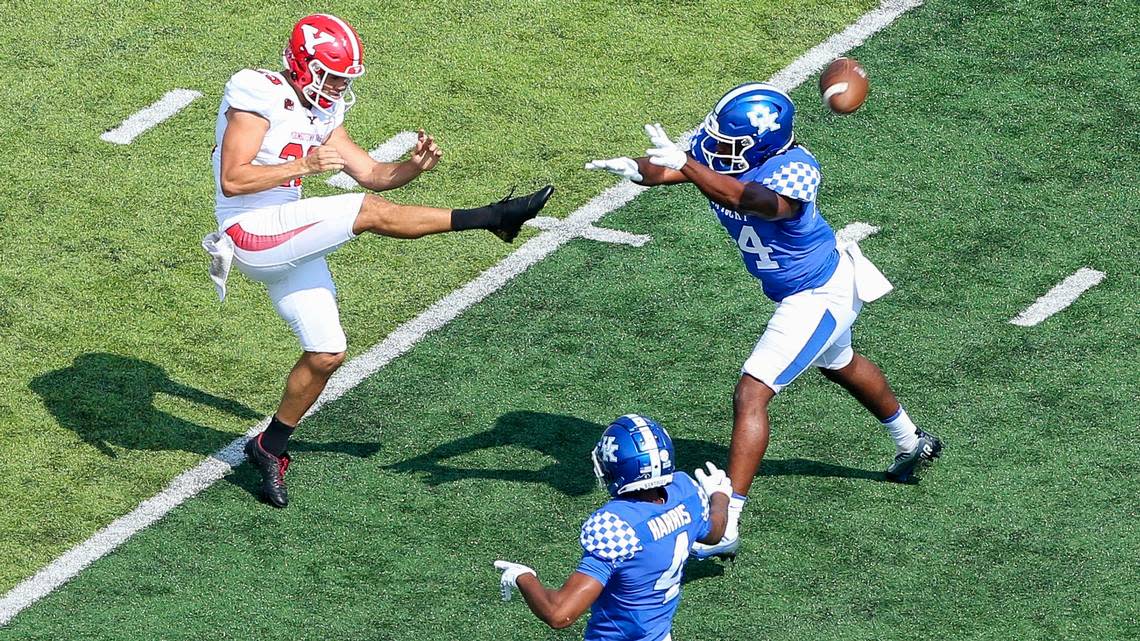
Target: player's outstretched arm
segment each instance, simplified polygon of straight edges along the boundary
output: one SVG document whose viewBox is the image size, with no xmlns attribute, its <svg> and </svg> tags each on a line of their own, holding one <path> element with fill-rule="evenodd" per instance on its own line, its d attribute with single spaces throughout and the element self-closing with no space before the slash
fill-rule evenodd
<svg viewBox="0 0 1140 641">
<path fill-rule="evenodd" d="M 531 611 L 551 628 L 560 629 L 570 626 L 583 614 L 588 610 L 604 589 L 604 585 L 594 578 L 580 572 L 573 572 L 560 589 L 545 588 L 537 577 L 533 569 L 523 565 L 502 561 L 495 561 L 495 567 L 503 572 L 501 583 L 504 600 L 510 599 L 510 590 L 513 586 L 518 588 Z"/>
<path fill-rule="evenodd" d="M 231 108 L 226 112 L 227 126 L 222 142 L 220 153 L 220 181 L 223 194 L 228 197 L 261 192 L 306 175 L 342 169 L 343 161 L 333 148 L 313 147 L 305 157 L 273 165 L 254 165 L 253 161 L 259 151 L 270 122 L 258 114 Z"/>
<path fill-rule="evenodd" d="M 652 186 L 683 183 L 689 181 L 681 172 L 651 164 L 647 157 L 633 158 L 623 157 L 601 159 L 588 162 L 584 168 L 588 170 L 604 170 L 644 186 Z"/>
<path fill-rule="evenodd" d="M 580 572 L 573 572 L 560 589 L 555 590 L 544 587 L 534 574 L 522 575 L 518 581 L 518 586 L 528 606 L 534 614 L 552 628 L 561 629 L 572 625 L 580 616 L 586 612 L 603 591 L 604 587 L 598 580 Z"/>
<path fill-rule="evenodd" d="M 730 176 L 721 174 L 690 159 L 681 172 L 709 199 L 729 209 L 768 220 L 779 220 L 793 218 L 799 215 L 800 207 L 798 202 L 784 197 L 758 183 L 752 182 L 742 182 Z"/>
<path fill-rule="evenodd" d="M 646 151 L 650 163 L 681 173 L 688 181 L 693 183 L 709 199 L 729 209 L 771 220 L 793 218 L 799 214 L 800 208 L 798 203 L 784 197 L 757 183 L 742 182 L 731 176 L 721 174 L 698 162 L 690 155 L 681 150 L 668 136 L 660 124 L 647 124 L 644 129 L 654 147 Z"/>
<path fill-rule="evenodd" d="M 410 157 L 402 162 L 379 162 L 371 158 L 368 153 L 353 141 L 341 125 L 330 136 L 325 145 L 336 148 L 344 159 L 344 171 L 366 189 L 377 191 L 391 190 L 405 185 L 425 171 L 431 170 L 439 161 L 443 154 L 432 136 L 420 129 L 417 143 Z"/>
</svg>

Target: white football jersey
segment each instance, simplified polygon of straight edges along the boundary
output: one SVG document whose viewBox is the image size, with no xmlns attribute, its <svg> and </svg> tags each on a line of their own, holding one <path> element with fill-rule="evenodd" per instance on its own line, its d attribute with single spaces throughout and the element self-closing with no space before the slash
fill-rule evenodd
<svg viewBox="0 0 1140 641">
<path fill-rule="evenodd" d="M 231 220 L 251 209 L 284 204 L 298 200 L 302 197 L 301 178 L 257 193 L 228 197 L 223 194 L 220 183 L 220 161 L 222 141 L 228 124 L 226 112 L 230 108 L 256 113 L 269 120 L 269 126 L 253 164 L 262 165 L 280 164 L 306 155 L 312 147 L 323 144 L 344 119 L 345 109 L 343 102 L 338 100 L 330 117 L 304 107 L 294 90 L 280 72 L 245 69 L 234 74 L 226 85 L 217 116 L 214 148 L 212 158 L 216 192 L 216 214 L 220 228 L 225 228 Z"/>
</svg>

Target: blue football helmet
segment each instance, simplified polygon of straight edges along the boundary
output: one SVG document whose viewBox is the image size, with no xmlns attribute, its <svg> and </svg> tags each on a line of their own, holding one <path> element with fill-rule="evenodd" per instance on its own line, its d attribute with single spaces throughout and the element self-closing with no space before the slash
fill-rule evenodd
<svg viewBox="0 0 1140 641">
<path fill-rule="evenodd" d="M 629 414 L 618 418 L 608 426 L 592 452 L 594 471 L 599 483 L 615 498 L 624 493 L 668 485 L 672 480 L 675 464 L 673 444 L 665 429 L 652 419 L 636 414 Z"/>
<path fill-rule="evenodd" d="M 794 141 L 793 131 L 794 105 L 787 94 L 771 85 L 763 83 L 748 83 L 734 88 L 722 97 L 693 138 L 692 153 L 699 162 L 722 174 L 739 174 L 759 165 L 768 158 L 789 149 Z"/>
</svg>

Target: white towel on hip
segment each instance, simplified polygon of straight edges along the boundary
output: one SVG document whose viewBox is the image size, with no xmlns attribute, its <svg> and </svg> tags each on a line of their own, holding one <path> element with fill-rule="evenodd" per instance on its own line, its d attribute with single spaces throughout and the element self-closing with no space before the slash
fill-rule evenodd
<svg viewBox="0 0 1140 641">
<path fill-rule="evenodd" d="M 855 242 L 841 244 L 840 249 L 846 252 L 851 259 L 854 267 L 855 287 L 857 297 L 866 304 L 882 297 L 893 289 L 893 285 L 869 259 L 865 257 Z"/>
<path fill-rule="evenodd" d="M 226 294 L 226 283 L 233 259 L 235 250 L 232 239 L 226 234 L 219 232 L 214 232 L 204 237 L 201 244 L 203 248 L 211 257 L 211 262 L 209 268 L 209 275 L 214 284 L 215 288 L 220 300 L 224 301 Z"/>
</svg>

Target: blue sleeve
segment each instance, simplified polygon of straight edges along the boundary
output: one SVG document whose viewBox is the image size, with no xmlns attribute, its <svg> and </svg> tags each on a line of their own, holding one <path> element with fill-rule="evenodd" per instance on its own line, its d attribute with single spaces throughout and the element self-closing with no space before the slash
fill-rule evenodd
<svg viewBox="0 0 1140 641">
<path fill-rule="evenodd" d="M 643 547 L 634 529 L 618 514 L 604 507 L 592 515 L 582 526 L 580 540 L 583 551 L 583 558 L 579 567 L 580 571 L 600 581 L 604 585 L 618 565 L 634 557 Z"/>
<path fill-rule="evenodd" d="M 597 580 L 605 586 L 615 569 L 615 564 L 604 560 L 589 553 L 584 553 L 582 558 L 578 566 L 577 571 Z"/>
<path fill-rule="evenodd" d="M 800 148 L 794 148 L 789 152 L 773 157 L 745 176 L 745 180 L 759 183 L 778 194 L 802 202 L 813 202 L 816 198 L 818 188 L 821 182 L 821 174 L 818 163 L 810 154 Z"/>
</svg>

